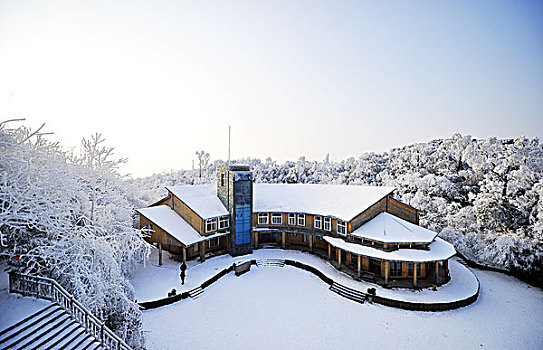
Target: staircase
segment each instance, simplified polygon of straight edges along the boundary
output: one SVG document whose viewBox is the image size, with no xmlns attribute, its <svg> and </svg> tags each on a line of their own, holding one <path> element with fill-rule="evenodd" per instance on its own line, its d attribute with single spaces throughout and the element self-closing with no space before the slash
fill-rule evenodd
<svg viewBox="0 0 543 350">
<path fill-rule="evenodd" d="M 90 334 L 62 308 L 56 302 L 30 316 L 5 329 L 0 332 L 0 350 L 13 349 L 65 349 L 82 350 L 87 349 L 92 350 L 99 349 L 103 349 L 100 343 Z"/>
<path fill-rule="evenodd" d="M 267 266 L 280 267 L 284 267 L 285 263 L 285 261 L 280 259 L 266 259 L 262 260 L 258 260 L 256 261 L 256 265 L 260 267 L 261 266 Z"/>
<path fill-rule="evenodd" d="M 192 299 L 196 299 L 200 297 L 204 292 L 204 289 L 200 286 L 197 287 L 189 291 L 189 295 Z"/>
<path fill-rule="evenodd" d="M 366 299 L 366 294 L 356 290 L 350 288 L 335 282 L 334 281 L 330 288 L 330 290 L 344 297 L 359 303 L 364 303 Z"/>
</svg>

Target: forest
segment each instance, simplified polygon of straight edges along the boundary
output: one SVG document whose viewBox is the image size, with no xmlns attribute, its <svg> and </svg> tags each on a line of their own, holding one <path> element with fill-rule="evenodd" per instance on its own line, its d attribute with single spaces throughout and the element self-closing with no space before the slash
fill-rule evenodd
<svg viewBox="0 0 543 350">
<path fill-rule="evenodd" d="M 117 157 L 101 135 L 95 134 L 83 139 L 80 155 L 67 151 L 59 144 L 48 140 L 47 135 L 9 122 L 0 122 L 0 257 L 11 269 L 54 278 L 135 349 L 143 347 L 142 316 L 137 306 L 130 277 L 136 265 L 146 260 L 150 248 L 141 238 L 134 209 L 147 206 L 163 196 L 167 185 L 216 183 L 216 165 L 224 164 L 223 160 L 210 161 L 210 156 L 204 152 L 196 152 L 200 161 L 197 169 L 162 172 L 143 178 L 132 178 L 120 175 L 119 168 L 127 159 Z M 379 154 L 371 153 L 336 161 L 327 156 L 322 161 L 309 161 L 304 158 L 279 164 L 271 159 L 240 159 L 233 162 L 252 166 L 256 182 L 271 183 L 308 183 L 387 186 L 395 186 L 395 198 L 420 210 L 421 225 L 438 232 L 440 236 L 455 245 L 458 252 L 476 263 L 505 270 L 535 285 L 543 286 L 543 149 L 538 139 L 519 138 L 513 139 L 480 139 L 456 134 L 449 138 L 410 145 Z"/>
</svg>

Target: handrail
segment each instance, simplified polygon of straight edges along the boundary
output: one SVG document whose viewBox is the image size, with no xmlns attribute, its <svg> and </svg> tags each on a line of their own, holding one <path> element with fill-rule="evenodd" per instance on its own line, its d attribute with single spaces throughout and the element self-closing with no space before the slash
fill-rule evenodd
<svg viewBox="0 0 543 350">
<path fill-rule="evenodd" d="M 24 295 L 34 296 L 38 298 L 53 301 L 57 303 L 73 317 L 107 349 L 124 350 L 133 350 L 123 340 L 112 331 L 99 319 L 90 312 L 55 280 L 43 277 L 27 275 L 11 271 L 9 274 L 9 288 L 10 293 L 18 293 Z"/>
</svg>

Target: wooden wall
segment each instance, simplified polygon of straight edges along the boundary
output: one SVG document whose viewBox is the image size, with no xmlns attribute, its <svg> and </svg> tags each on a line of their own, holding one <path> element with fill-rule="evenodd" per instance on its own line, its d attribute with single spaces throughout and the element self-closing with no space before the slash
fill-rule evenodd
<svg viewBox="0 0 543 350">
<path fill-rule="evenodd" d="M 349 223 L 348 232 L 352 232 L 359 228 L 365 223 L 373 218 L 382 212 L 386 211 L 388 196 L 383 198 L 372 206 L 364 211 L 358 215 L 352 220 Z"/>
<path fill-rule="evenodd" d="M 185 204 L 176 197 L 172 195 L 173 201 L 173 210 L 177 213 L 192 227 L 201 235 L 205 235 L 205 224 L 204 220 Z"/>
<path fill-rule="evenodd" d="M 400 202 L 394 198 L 388 197 L 388 203 L 386 211 L 391 214 L 417 225 L 419 224 L 419 211 L 416 209 L 406 204 Z"/>
</svg>

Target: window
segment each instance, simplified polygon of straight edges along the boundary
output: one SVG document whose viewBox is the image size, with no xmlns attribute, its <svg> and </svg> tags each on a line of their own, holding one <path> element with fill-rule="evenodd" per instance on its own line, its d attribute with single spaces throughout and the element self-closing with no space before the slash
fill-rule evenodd
<svg viewBox="0 0 543 350">
<path fill-rule="evenodd" d="M 206 222 L 206 232 L 210 232 L 218 230 L 217 229 L 217 218 L 213 218 L 211 219 L 207 219 Z"/>
<path fill-rule="evenodd" d="M 324 220 L 324 230 L 331 231 L 331 218 L 327 217 L 325 217 Z"/>
<path fill-rule="evenodd" d="M 408 268 L 408 274 L 409 276 L 413 276 L 414 274 L 414 263 L 409 263 Z M 421 265 L 419 262 L 417 265 L 417 276 L 420 277 L 421 275 Z"/>
<path fill-rule="evenodd" d="M 346 235 L 347 231 L 347 223 L 339 220 L 337 222 L 337 233 L 339 234 Z"/>
<path fill-rule="evenodd" d="M 258 216 L 258 224 L 261 225 L 267 225 L 268 223 L 268 214 L 266 213 L 259 213 Z"/>
<path fill-rule="evenodd" d="M 216 238 L 209 239 L 208 242 L 208 247 L 211 248 L 219 246 L 220 243 L 219 238 L 220 237 L 216 237 Z"/>
<path fill-rule="evenodd" d="M 318 229 L 322 229 L 322 217 L 320 216 L 315 216 L 314 221 L 314 228 Z"/>
<path fill-rule="evenodd" d="M 391 261 L 390 264 L 390 275 L 393 276 L 401 276 L 402 274 L 402 263 L 400 262 Z"/>
<path fill-rule="evenodd" d="M 228 216 L 224 216 L 219 218 L 219 229 L 225 229 L 229 227 L 229 218 Z"/>
<path fill-rule="evenodd" d="M 298 214 L 297 221 L 298 226 L 305 226 L 305 214 Z"/>
<path fill-rule="evenodd" d="M 195 243 L 197 244 L 194 244 L 193 249 L 194 252 L 198 252 L 199 250 L 199 243 Z"/>
<path fill-rule="evenodd" d="M 282 224 L 282 216 L 283 215 L 274 213 L 274 214 L 271 215 L 271 223 L 275 225 L 278 225 Z"/>
<path fill-rule="evenodd" d="M 288 225 L 293 226 L 297 225 L 296 224 L 296 218 L 295 214 L 289 213 L 288 216 Z"/>
<path fill-rule="evenodd" d="M 222 187 L 226 186 L 226 174 L 221 174 L 221 185 Z"/>
<path fill-rule="evenodd" d="M 144 237 L 148 237 L 152 236 L 153 232 L 152 225 L 150 224 L 145 224 L 141 230 L 142 234 Z"/>
<path fill-rule="evenodd" d="M 302 234 L 302 240 L 304 243 L 308 243 L 309 241 L 309 235 L 307 234 Z"/>
</svg>

